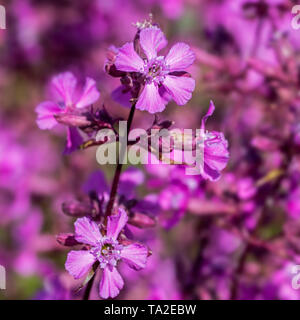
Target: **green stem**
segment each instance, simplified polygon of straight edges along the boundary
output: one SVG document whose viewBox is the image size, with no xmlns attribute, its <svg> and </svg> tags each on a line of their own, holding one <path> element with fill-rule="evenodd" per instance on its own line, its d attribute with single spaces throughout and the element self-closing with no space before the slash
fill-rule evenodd
<svg viewBox="0 0 300 320">
<path fill-rule="evenodd" d="M 115 172 L 114 176 L 111 190 L 110 195 L 109 202 L 108 202 L 105 214 L 105 218 L 106 220 L 108 216 L 110 216 L 112 211 L 117 193 L 120 177 L 123 165 L 122 162 L 124 161 L 120 161 L 124 156 L 124 151 L 127 146 L 121 146 L 122 149 L 120 153 L 117 166 Z M 127 124 L 127 139 L 131 127 L 134 115 L 135 109 L 135 104 L 133 104 L 130 111 Z"/>
<path fill-rule="evenodd" d="M 120 160 L 124 155 L 124 151 L 126 150 L 127 146 L 126 144 L 126 146 L 122 146 L 122 149 L 120 153 L 117 166 L 115 172 L 114 176 L 108 204 L 106 209 L 105 216 L 105 222 L 107 219 L 107 217 L 111 215 L 115 200 L 117 193 L 119 182 L 123 164 L 122 164 Z M 92 288 L 96 273 L 96 270 L 93 276 L 87 284 L 83 297 L 83 300 L 89 300 L 90 292 Z M 135 109 L 135 103 L 134 103 L 131 108 L 127 124 L 127 139 L 131 127 L 134 115 Z"/>
</svg>

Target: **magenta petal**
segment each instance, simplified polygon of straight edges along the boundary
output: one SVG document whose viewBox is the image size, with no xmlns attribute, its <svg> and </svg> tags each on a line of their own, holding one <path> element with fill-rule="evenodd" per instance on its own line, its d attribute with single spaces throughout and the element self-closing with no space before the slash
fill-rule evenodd
<svg viewBox="0 0 300 320">
<path fill-rule="evenodd" d="M 82 188 L 85 193 L 88 194 L 91 192 L 97 192 L 99 196 L 104 193 L 109 193 L 109 189 L 104 173 L 100 170 L 98 170 L 90 174 L 87 180 L 83 186 L 83 188 Z"/>
<path fill-rule="evenodd" d="M 202 176 L 205 179 L 207 179 L 211 181 L 217 181 L 221 176 L 221 172 L 217 170 L 215 170 L 210 167 L 205 163 L 204 162 L 204 166 Z"/>
<path fill-rule="evenodd" d="M 73 96 L 76 88 L 77 82 L 77 81 L 74 75 L 70 72 L 66 72 L 58 75 L 52 78 L 52 83 L 51 81 L 52 88 L 54 92 L 53 93 L 57 96 L 58 100 L 63 100 L 67 106 L 71 106 L 73 103 Z"/>
<path fill-rule="evenodd" d="M 121 254 L 122 259 L 132 268 L 136 270 L 139 270 L 146 267 L 147 258 L 148 254 L 148 250 L 145 246 L 135 243 L 137 244 L 132 244 L 127 246 L 122 249 Z"/>
<path fill-rule="evenodd" d="M 172 185 L 166 188 L 160 193 L 158 201 L 161 210 L 168 212 L 168 211 L 172 213 L 171 215 L 163 219 L 162 224 L 166 229 L 170 229 L 179 222 L 186 212 L 187 207 L 188 203 L 189 195 L 187 187 L 181 184 L 176 185 Z"/>
<path fill-rule="evenodd" d="M 82 108 L 88 106 L 92 104 L 98 100 L 100 96 L 100 93 L 97 88 L 95 80 L 94 80 L 90 78 L 86 78 L 86 82 L 81 95 L 76 104 L 76 108 Z"/>
<path fill-rule="evenodd" d="M 172 97 L 167 91 L 164 87 L 165 86 L 160 86 L 159 89 L 159 94 L 162 99 L 164 104 L 167 105 L 172 99 Z"/>
<path fill-rule="evenodd" d="M 142 58 L 141 58 L 134 49 L 133 41 L 124 45 L 119 49 L 118 54 L 116 58 L 115 65 L 118 70 L 128 72 L 140 72 L 143 70 L 144 66 L 144 62 Z"/>
<path fill-rule="evenodd" d="M 136 105 L 136 108 L 140 110 L 145 110 L 149 112 L 150 113 L 155 113 L 163 111 L 165 109 L 165 105 L 166 101 L 165 101 L 164 97 L 161 97 L 158 86 L 153 82 L 152 83 L 146 84 L 142 92 L 139 97 L 138 101 Z"/>
<path fill-rule="evenodd" d="M 67 257 L 67 259 L 65 265 L 66 270 L 76 279 L 78 279 L 84 276 L 91 268 L 96 259 L 89 251 L 85 251 L 81 250 L 82 251 L 70 251 Z"/>
<path fill-rule="evenodd" d="M 56 118 L 55 120 L 54 115 L 59 113 L 63 110 L 55 103 L 50 101 L 40 103 L 35 110 L 38 115 L 37 120 L 37 124 L 40 129 L 50 129 L 54 127 L 57 123 Z"/>
<path fill-rule="evenodd" d="M 174 100 L 178 105 L 182 105 L 186 104 L 188 100 L 190 100 L 192 96 L 192 92 L 194 91 L 195 87 L 195 80 L 189 77 L 183 77 L 185 76 L 180 77 L 168 75 L 165 78 L 163 85 Z"/>
<path fill-rule="evenodd" d="M 202 118 L 201 123 L 201 129 L 205 130 L 205 123 L 208 118 L 214 113 L 215 109 L 215 107 L 213 102 L 211 99 L 209 108 L 205 116 Z"/>
<path fill-rule="evenodd" d="M 205 139 L 204 150 L 204 168 L 202 176 L 207 179 L 213 181 L 217 180 L 220 176 L 220 172 L 225 168 L 229 160 L 228 143 L 223 134 L 219 132 L 210 132 L 208 138 Z"/>
<path fill-rule="evenodd" d="M 108 217 L 107 228 L 107 236 L 112 238 L 116 240 L 119 234 L 126 224 L 128 220 L 128 218 L 127 214 L 124 209 L 120 208 L 119 209 L 118 214 L 112 215 Z"/>
<path fill-rule="evenodd" d="M 124 86 L 122 85 L 118 87 L 111 93 L 111 96 L 114 101 L 127 108 L 130 108 L 132 104 L 130 101 L 131 98 L 132 100 L 132 95 L 130 91 Z"/>
<path fill-rule="evenodd" d="M 33 275 L 38 271 L 39 265 L 39 261 L 37 257 L 36 253 L 29 250 L 24 250 L 17 256 L 16 256 L 14 261 L 13 266 L 17 272 L 24 276 L 28 276 Z"/>
<path fill-rule="evenodd" d="M 86 217 L 84 217 L 76 220 L 75 224 L 75 239 L 79 242 L 91 245 L 96 245 L 97 243 L 102 237 L 100 233 L 99 228 L 97 224 Z"/>
<path fill-rule="evenodd" d="M 107 268 L 104 268 L 102 277 L 100 282 L 99 293 L 102 298 L 106 299 L 110 297 L 113 298 L 117 296 L 124 285 L 124 282 L 120 274 L 114 266 L 111 270 L 109 267 L 105 267 Z"/>
<path fill-rule="evenodd" d="M 64 155 L 69 154 L 79 149 L 79 146 L 83 143 L 83 139 L 78 130 L 76 127 L 67 127 L 67 139 L 65 148 L 63 153 Z"/>
<path fill-rule="evenodd" d="M 162 49 L 167 45 L 167 41 L 163 33 L 160 29 L 156 27 L 151 27 L 153 28 L 147 28 L 143 29 L 140 33 L 140 43 L 148 59 L 149 60 L 150 60 L 156 57 L 158 52 Z"/>
<path fill-rule="evenodd" d="M 135 197 L 136 196 L 136 192 L 135 192 L 138 185 L 142 185 L 144 181 L 144 174 L 141 170 L 134 167 L 129 167 L 129 168 L 125 170 L 122 174 L 120 178 L 120 182 L 119 186 L 118 191 L 120 195 L 124 195 L 127 199 L 131 199 Z"/>
<path fill-rule="evenodd" d="M 165 59 L 166 65 L 170 68 L 169 70 L 170 72 L 179 71 L 183 71 L 193 63 L 195 59 L 195 55 L 188 45 L 184 43 L 176 43 L 170 50 L 168 54 Z"/>
</svg>

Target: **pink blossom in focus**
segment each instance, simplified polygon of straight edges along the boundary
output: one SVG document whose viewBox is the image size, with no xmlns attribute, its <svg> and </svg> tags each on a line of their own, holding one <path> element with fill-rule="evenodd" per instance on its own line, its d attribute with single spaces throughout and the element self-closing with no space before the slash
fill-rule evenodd
<svg viewBox="0 0 300 320">
<path fill-rule="evenodd" d="M 145 110 L 151 113 L 163 112 L 167 103 L 171 98 L 179 105 L 184 105 L 190 100 L 195 87 L 195 80 L 181 73 L 194 62 L 195 56 L 188 45 L 184 43 L 178 43 L 173 46 L 166 57 L 158 56 L 158 52 L 167 45 L 167 41 L 162 31 L 157 27 L 146 28 L 141 30 L 139 36 L 140 45 L 146 57 L 144 60 L 135 50 L 133 42 L 129 42 L 120 48 L 116 57 L 115 64 L 117 70 L 128 72 L 135 72 L 139 74 L 142 79 L 143 87 L 137 101 L 136 108 L 141 110 Z"/>
<path fill-rule="evenodd" d="M 120 208 L 118 214 L 108 217 L 107 229 L 105 237 L 100 233 L 99 226 L 94 222 L 85 217 L 77 219 L 75 223 L 75 237 L 78 242 L 85 244 L 89 246 L 89 250 L 71 251 L 68 255 L 65 266 L 67 271 L 76 279 L 83 277 L 92 267 L 95 262 L 98 261 L 103 272 L 100 284 L 99 291 L 100 296 L 105 299 L 111 297 L 113 298 L 117 296 L 124 285 L 123 280 L 116 267 L 119 260 L 123 260 L 133 269 L 138 270 L 145 268 L 148 254 L 148 249 L 144 246 L 136 243 L 125 246 L 118 241 L 118 237 L 128 220 L 126 212 Z"/>
</svg>

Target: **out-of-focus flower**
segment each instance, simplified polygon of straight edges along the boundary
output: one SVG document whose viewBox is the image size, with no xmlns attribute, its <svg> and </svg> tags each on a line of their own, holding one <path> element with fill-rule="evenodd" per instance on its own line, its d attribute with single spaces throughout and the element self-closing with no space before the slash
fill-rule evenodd
<svg viewBox="0 0 300 320">
<path fill-rule="evenodd" d="M 40 300 L 69 300 L 71 297 L 70 292 L 64 285 L 61 280 L 58 276 L 51 275 L 51 276 L 46 277 L 45 276 L 43 289 L 39 291 L 35 297 L 35 299 Z"/>
<path fill-rule="evenodd" d="M 210 231 L 211 236 L 210 241 L 204 251 L 204 262 L 202 265 L 200 272 L 205 282 L 206 283 L 202 285 L 216 294 L 219 299 L 230 299 L 230 289 L 229 280 L 235 271 L 236 258 L 236 254 L 242 247 L 242 242 L 239 237 L 230 232 L 214 226 Z"/>
<path fill-rule="evenodd" d="M 148 254 L 148 250 L 145 246 L 135 243 L 127 245 L 123 245 L 118 239 L 120 233 L 127 223 L 128 218 L 126 212 L 120 208 L 118 214 L 110 216 L 108 218 L 106 235 L 102 235 L 97 224 L 85 217 L 78 219 L 75 223 L 75 239 L 79 242 L 88 245 L 89 250 L 71 251 L 68 255 L 65 266 L 68 272 L 76 279 L 80 278 L 86 274 L 97 260 L 102 270 L 103 268 L 103 273 L 100 284 L 99 293 L 102 298 L 115 297 L 119 294 L 119 291 L 123 288 L 124 282 L 116 267 L 119 260 L 123 260 L 133 269 L 138 270 L 145 268 Z"/>
<path fill-rule="evenodd" d="M 135 76 L 142 86 L 136 105 L 136 109 L 145 110 L 151 113 L 162 112 L 170 99 L 172 99 L 179 105 L 184 105 L 190 100 L 195 87 L 195 80 L 183 71 L 190 66 L 194 61 L 195 55 L 187 44 L 183 43 L 178 43 L 173 46 L 166 57 L 158 56 L 158 52 L 167 45 L 167 41 L 162 31 L 158 27 L 154 26 L 148 28 L 142 29 L 139 34 L 139 43 L 146 57 L 145 59 L 137 52 L 133 42 L 127 43 L 119 49 L 115 59 L 115 65 L 117 70 L 136 74 Z"/>
<path fill-rule="evenodd" d="M 51 235 L 41 234 L 41 230 L 43 221 L 43 218 L 40 211 L 33 208 L 32 207 L 31 211 L 25 219 L 21 220 L 20 224 L 16 226 L 13 234 L 15 239 L 18 246 L 18 254 L 17 254 L 13 264 L 14 269 L 19 273 L 25 276 L 42 273 L 43 268 L 47 268 L 52 263 L 47 260 L 39 258 L 39 252 L 45 252 L 57 249 L 57 246 Z"/>
<path fill-rule="evenodd" d="M 185 173 L 185 165 L 174 165 L 172 166 L 160 163 L 162 164 L 152 165 L 150 164 L 146 166 L 147 171 L 155 177 L 150 178 L 147 184 L 149 188 L 153 189 L 162 188 L 155 202 L 157 202 L 157 208 L 159 219 L 163 227 L 168 229 L 174 227 L 184 216 L 188 208 L 191 199 L 194 197 L 198 199 L 202 192 L 200 184 L 203 179 L 200 175 L 195 175 L 187 176 Z M 151 212 L 153 212 L 153 208 L 151 208 Z"/>
<path fill-rule="evenodd" d="M 150 288 L 150 291 L 148 299 L 153 300 L 162 300 L 166 299 L 177 300 L 183 299 L 179 289 L 178 281 L 176 277 L 176 269 L 173 261 L 169 260 L 162 260 L 158 262 L 153 279 L 153 283 Z"/>
<path fill-rule="evenodd" d="M 169 228 L 173 227 L 182 218 L 186 211 L 189 198 L 188 195 L 188 191 L 187 187 L 182 184 L 176 185 L 171 185 L 167 187 L 160 193 L 159 198 L 159 203 L 161 208 L 164 212 L 162 219 L 162 223 L 164 227 Z M 167 211 L 170 215 L 169 217 Z"/>
<path fill-rule="evenodd" d="M 95 81 L 87 76 L 84 88 L 78 88 L 77 80 L 71 72 L 64 72 L 52 78 L 51 85 L 51 89 L 54 101 L 46 101 L 41 103 L 35 108 L 38 115 L 37 119 L 37 123 L 40 129 L 52 129 L 57 124 L 57 120 L 55 119 L 55 115 L 73 113 L 83 108 L 92 104 L 99 99 L 101 93 L 97 90 Z"/>
<path fill-rule="evenodd" d="M 2 213 L 0 216 L 0 225 L 5 224 L 13 220 L 21 218 L 32 211 L 32 194 L 50 194 L 56 186 L 53 177 L 53 173 L 54 169 L 57 165 L 58 158 L 54 152 L 49 151 L 54 149 L 52 143 L 40 136 L 37 140 L 36 132 L 26 131 L 26 141 L 22 140 L 23 135 L 23 131 L 1 123 L 0 139 L 0 209 Z M 43 161 L 46 157 L 51 163 Z M 39 142 L 39 148 L 36 147 Z"/>
</svg>

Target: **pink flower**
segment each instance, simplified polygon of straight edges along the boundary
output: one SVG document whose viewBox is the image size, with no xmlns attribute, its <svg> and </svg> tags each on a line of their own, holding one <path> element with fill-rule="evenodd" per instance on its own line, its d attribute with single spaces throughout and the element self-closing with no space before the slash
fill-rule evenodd
<svg viewBox="0 0 300 320">
<path fill-rule="evenodd" d="M 124 284 L 123 280 L 116 267 L 118 263 L 121 259 L 127 263 L 132 269 L 139 270 L 145 267 L 148 254 L 148 249 L 144 246 L 137 243 L 130 244 L 125 246 L 118 241 L 118 237 L 121 231 L 127 223 L 128 218 L 126 212 L 120 208 L 118 214 L 108 217 L 107 230 L 106 235 L 102 235 L 97 224 L 85 217 L 77 219 L 75 223 L 75 239 L 79 242 L 88 245 L 89 250 L 71 251 L 68 255 L 65 266 L 66 270 L 76 279 L 83 277 L 91 268 L 97 260 L 100 267 L 103 271 L 102 277 L 100 282 L 99 293 L 102 298 L 115 297 L 118 295 Z"/>
<path fill-rule="evenodd" d="M 37 119 L 37 123 L 40 129 L 51 129 L 58 123 L 54 116 L 60 114 L 71 113 L 77 110 L 92 104 L 99 99 L 100 93 L 97 89 L 95 80 L 87 77 L 84 87 L 80 89 L 77 86 L 77 80 L 71 72 L 64 72 L 52 78 L 51 85 L 51 89 L 54 101 L 46 101 L 41 103 L 35 108 L 38 115 Z"/>
<path fill-rule="evenodd" d="M 224 133 L 213 131 L 210 132 L 208 131 L 205 132 L 205 123 L 208 118 L 214 113 L 215 107 L 211 100 L 209 109 L 206 115 L 202 118 L 201 129 L 204 130 L 204 160 L 202 176 L 206 179 L 213 181 L 217 180 L 220 176 L 220 172 L 225 168 L 229 159 L 228 143 L 223 134 Z"/>
<path fill-rule="evenodd" d="M 175 185 L 170 185 L 163 189 L 159 196 L 159 204 L 161 208 L 164 212 L 162 219 L 162 223 L 165 228 L 169 229 L 175 226 L 179 222 L 186 212 L 188 204 L 189 196 L 187 187 L 184 185 L 179 183 Z M 169 213 L 170 216 L 166 217 Z"/>
<path fill-rule="evenodd" d="M 190 100 L 195 87 L 195 80 L 182 72 L 194 62 L 195 56 L 188 45 L 184 43 L 178 43 L 173 46 L 166 57 L 158 56 L 158 52 L 166 46 L 167 41 L 162 31 L 157 27 L 151 27 L 140 30 L 139 41 L 146 58 L 144 59 L 136 52 L 133 42 L 127 43 L 119 49 L 115 62 L 116 70 L 133 73 L 137 73 L 136 77 L 140 79 L 143 87 L 137 100 L 136 109 L 145 110 L 151 113 L 155 113 L 163 111 L 171 98 L 179 105 L 184 105 Z"/>
</svg>

